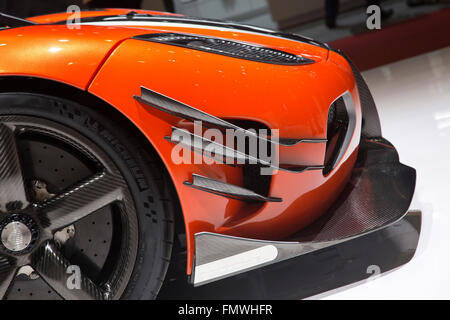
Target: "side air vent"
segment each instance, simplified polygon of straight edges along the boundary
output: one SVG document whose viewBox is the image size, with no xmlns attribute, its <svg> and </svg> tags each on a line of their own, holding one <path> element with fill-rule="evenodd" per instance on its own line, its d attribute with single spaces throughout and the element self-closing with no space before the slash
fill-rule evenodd
<svg viewBox="0 0 450 320">
<path fill-rule="evenodd" d="M 172 130 L 172 135 L 165 137 L 165 139 L 182 147 L 191 151 L 197 152 L 220 162 L 235 165 L 243 164 L 245 169 L 256 165 L 259 169 L 263 167 L 270 167 L 277 170 L 281 170 L 293 173 L 299 173 L 312 170 L 321 170 L 325 167 L 322 165 L 304 165 L 276 166 L 270 161 L 271 157 L 271 151 L 270 146 L 267 146 L 267 154 L 263 157 L 267 159 L 259 158 L 260 152 L 255 152 L 253 157 L 250 152 L 249 140 L 244 138 L 244 150 L 240 151 L 238 146 L 238 142 L 233 146 L 230 147 L 194 134 L 189 131 L 173 127 Z M 255 184 L 259 184 L 256 180 Z"/>
<path fill-rule="evenodd" d="M 133 39 L 143 40 L 177 46 L 203 51 L 242 59 L 272 64 L 287 65 L 300 65 L 313 63 L 315 61 L 301 56 L 278 50 L 253 44 L 211 37 L 172 33 L 156 33 L 136 36 Z"/>
<path fill-rule="evenodd" d="M 336 166 L 342 158 L 350 142 L 355 126 L 355 117 L 353 100 L 349 92 L 346 93 L 334 101 L 329 108 L 327 124 L 327 141 L 323 173 L 325 175 L 329 174 Z"/>
</svg>

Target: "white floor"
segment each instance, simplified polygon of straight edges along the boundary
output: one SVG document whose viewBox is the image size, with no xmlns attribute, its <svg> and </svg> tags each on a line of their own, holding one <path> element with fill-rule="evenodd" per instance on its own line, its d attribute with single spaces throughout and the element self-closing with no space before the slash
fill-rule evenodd
<svg viewBox="0 0 450 320">
<path fill-rule="evenodd" d="M 395 145 L 400 155 L 401 162 L 416 168 L 418 176 L 415 196 L 411 209 L 422 209 L 423 215 L 422 231 L 417 252 L 412 261 L 401 267 L 374 280 L 343 288 L 315 297 L 329 299 L 450 299 L 450 141 L 450 47 L 440 50 L 367 71 L 363 73 L 375 98 L 382 122 L 383 136 Z"/>
</svg>

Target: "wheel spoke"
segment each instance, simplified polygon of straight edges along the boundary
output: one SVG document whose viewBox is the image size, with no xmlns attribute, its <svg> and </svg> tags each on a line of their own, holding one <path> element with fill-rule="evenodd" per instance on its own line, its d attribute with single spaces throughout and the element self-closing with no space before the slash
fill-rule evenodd
<svg viewBox="0 0 450 320">
<path fill-rule="evenodd" d="M 15 277 L 17 270 L 16 260 L 7 256 L 5 256 L 0 254 L 0 300 L 3 299 Z"/>
<path fill-rule="evenodd" d="M 74 266 L 66 259 L 53 242 L 49 241 L 37 250 L 33 255 L 31 264 L 34 269 L 47 283 L 51 287 L 64 299 L 72 300 L 76 299 L 87 300 L 104 300 L 108 299 L 108 293 L 99 288 L 95 283 L 82 273 L 78 266 Z"/>
<path fill-rule="evenodd" d="M 108 173 L 102 173 L 96 175 L 90 179 L 49 200 L 38 206 L 46 216 L 50 225 L 49 227 L 50 231 L 54 232 L 62 228 L 72 224 L 81 219 L 113 202 L 121 199 L 122 195 L 122 190 L 124 182 L 122 178 Z"/>
<path fill-rule="evenodd" d="M 19 209 L 28 205 L 23 177 L 20 164 L 14 131 L 4 124 L 0 123 L 0 206 L 1 204 L 0 210 L 10 209 Z"/>
</svg>

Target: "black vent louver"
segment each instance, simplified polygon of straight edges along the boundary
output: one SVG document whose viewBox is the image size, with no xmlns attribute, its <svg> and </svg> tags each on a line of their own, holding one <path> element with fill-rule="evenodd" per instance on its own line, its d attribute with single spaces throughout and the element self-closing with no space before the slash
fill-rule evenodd
<svg viewBox="0 0 450 320">
<path fill-rule="evenodd" d="M 325 157 L 325 167 L 323 170 L 323 174 L 326 175 L 331 172 L 337 163 L 339 154 L 343 146 L 346 135 L 349 128 L 349 117 L 345 103 L 343 97 L 340 97 L 330 106 L 328 114 L 327 127 L 327 141 Z"/>
<path fill-rule="evenodd" d="M 202 36 L 182 34 L 172 33 L 157 33 L 135 36 L 133 39 L 148 41 L 183 47 L 227 56 L 242 59 L 265 63 L 283 65 L 301 65 L 315 63 L 311 59 L 275 49 L 247 43 L 218 38 Z"/>
</svg>

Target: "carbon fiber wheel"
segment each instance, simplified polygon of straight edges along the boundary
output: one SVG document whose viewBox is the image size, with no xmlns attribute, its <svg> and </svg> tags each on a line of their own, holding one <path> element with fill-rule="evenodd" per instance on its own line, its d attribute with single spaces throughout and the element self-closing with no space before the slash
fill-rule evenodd
<svg viewBox="0 0 450 320">
<path fill-rule="evenodd" d="M 127 172 L 124 164 L 133 163 L 134 169 L 139 160 L 122 162 L 118 155 L 107 151 L 83 134 L 58 121 L 30 115 L 0 115 L 0 299 L 98 299 L 102 300 L 124 298 L 138 299 L 155 298 L 165 274 L 170 254 L 172 231 L 165 225 L 157 226 L 161 213 L 154 198 L 166 197 L 157 192 L 151 194 L 149 188 L 137 188 Z M 52 105 L 64 111 L 72 105 L 59 103 Z M 72 113 L 60 113 L 56 117 L 73 119 Z M 147 217 L 151 227 L 140 224 L 141 217 Z M 73 107 L 74 114 L 83 114 L 84 110 Z M 88 136 L 94 130 L 86 126 Z M 92 114 L 86 115 L 92 121 Z"/>
</svg>

